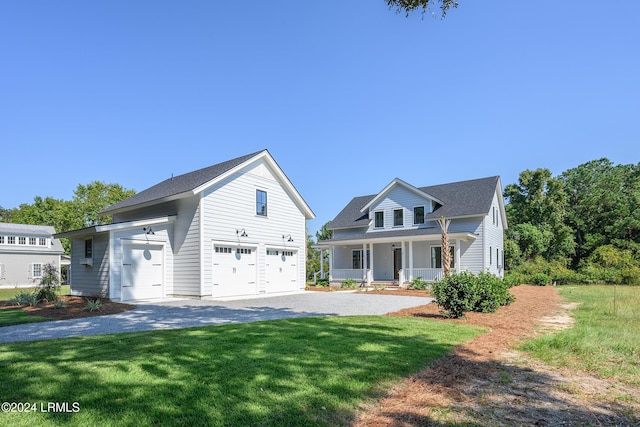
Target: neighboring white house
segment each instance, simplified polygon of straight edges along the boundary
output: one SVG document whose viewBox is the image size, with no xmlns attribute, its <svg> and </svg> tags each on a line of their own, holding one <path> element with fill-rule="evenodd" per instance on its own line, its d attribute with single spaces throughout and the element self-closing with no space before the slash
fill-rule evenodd
<svg viewBox="0 0 640 427">
<path fill-rule="evenodd" d="M 64 251 L 59 239 L 52 237 L 55 232 L 54 227 L 22 224 L 0 223 L 0 287 L 25 287 L 37 285 L 40 281 L 46 264 L 53 264 L 59 273 L 60 270 L 60 259 Z"/>
<path fill-rule="evenodd" d="M 377 194 L 354 198 L 326 227 L 334 233 L 331 239 L 318 242 L 317 247 L 329 253 L 331 281 L 342 281 L 349 278 L 366 283 L 381 282 L 403 284 L 419 276 L 422 280 L 433 281 L 442 277 L 441 246 L 441 228 L 436 221 L 443 216 L 451 221 L 448 231 L 449 240 L 452 253 L 451 266 L 453 271 L 487 272 L 503 277 L 504 260 L 503 232 L 507 227 L 501 184 L 498 176 L 486 178 L 418 188 L 396 178 Z"/>
<path fill-rule="evenodd" d="M 172 297 L 219 298 L 295 292 L 305 289 L 306 236 L 305 221 L 314 218 L 313 212 L 266 149 L 186 174 L 170 178 L 104 210 L 101 215 L 113 215 L 113 223 L 106 225 L 98 225 L 57 235 L 72 239 L 70 284 L 73 295 L 101 294 L 115 300 L 126 301 Z"/>
</svg>

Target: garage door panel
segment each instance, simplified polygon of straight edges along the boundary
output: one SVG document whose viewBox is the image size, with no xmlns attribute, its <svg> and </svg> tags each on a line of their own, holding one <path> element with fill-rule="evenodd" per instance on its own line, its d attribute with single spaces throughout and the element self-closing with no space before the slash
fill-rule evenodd
<svg viewBox="0 0 640 427">
<path fill-rule="evenodd" d="M 288 250 L 268 249 L 267 252 L 265 269 L 266 279 L 266 292 L 269 293 L 293 291 L 297 288 L 297 252 Z"/>
<path fill-rule="evenodd" d="M 213 297 L 227 297 L 236 296 L 253 295 L 257 293 L 257 283 L 256 252 L 254 248 L 243 247 L 227 245 L 214 245 L 213 270 Z"/>
<path fill-rule="evenodd" d="M 122 282 L 122 300 L 149 299 L 163 298 L 163 247 L 159 245 L 155 245 L 140 244 L 138 245 L 126 245 L 123 247 Z"/>
</svg>

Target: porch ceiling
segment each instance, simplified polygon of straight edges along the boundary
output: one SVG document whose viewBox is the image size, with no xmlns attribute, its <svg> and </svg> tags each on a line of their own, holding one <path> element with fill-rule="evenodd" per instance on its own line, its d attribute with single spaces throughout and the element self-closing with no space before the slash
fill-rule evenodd
<svg viewBox="0 0 640 427">
<path fill-rule="evenodd" d="M 417 229 L 384 231 L 363 233 L 320 241 L 313 247 L 318 248 L 326 248 L 337 245 L 352 244 L 375 243 L 389 243 L 401 241 L 436 241 L 441 238 L 441 230 L 435 227 Z M 469 232 L 448 232 L 449 239 L 458 239 L 468 241 L 478 239 L 476 234 Z"/>
</svg>

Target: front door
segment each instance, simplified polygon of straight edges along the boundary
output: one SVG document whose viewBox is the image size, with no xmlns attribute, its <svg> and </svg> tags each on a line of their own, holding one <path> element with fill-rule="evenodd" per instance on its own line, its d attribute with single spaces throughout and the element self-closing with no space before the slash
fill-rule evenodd
<svg viewBox="0 0 640 427">
<path fill-rule="evenodd" d="M 400 248 L 394 248 L 393 254 L 394 264 L 394 280 L 399 280 L 399 270 L 402 269 L 402 249 Z"/>
</svg>

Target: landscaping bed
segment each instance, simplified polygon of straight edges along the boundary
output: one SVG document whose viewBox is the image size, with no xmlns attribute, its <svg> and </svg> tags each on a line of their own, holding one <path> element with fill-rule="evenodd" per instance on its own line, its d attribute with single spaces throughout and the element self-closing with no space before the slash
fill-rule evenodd
<svg viewBox="0 0 640 427">
<path fill-rule="evenodd" d="M 103 298 L 98 298 L 101 302 L 99 310 L 90 311 L 87 307 L 87 298 L 83 297 L 64 295 L 57 298 L 65 303 L 63 307 L 55 307 L 54 303 L 43 301 L 34 306 L 23 305 L 19 306 L 13 305 L 8 301 L 0 301 L 0 310 L 11 310 L 19 309 L 29 315 L 42 317 L 53 320 L 71 319 L 119 313 L 129 311 L 137 307 L 134 305 L 116 302 Z M 89 298 L 94 301 L 97 298 Z"/>
</svg>

